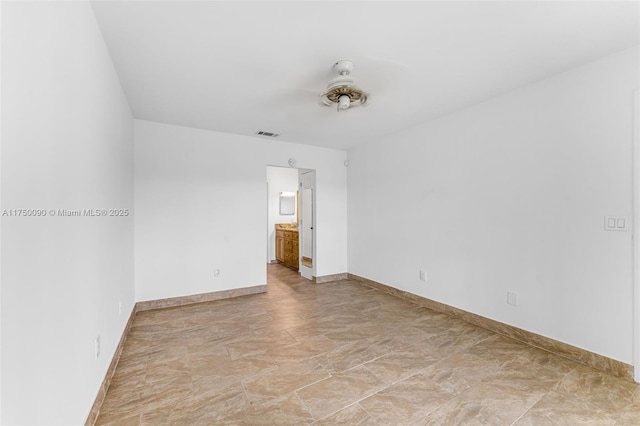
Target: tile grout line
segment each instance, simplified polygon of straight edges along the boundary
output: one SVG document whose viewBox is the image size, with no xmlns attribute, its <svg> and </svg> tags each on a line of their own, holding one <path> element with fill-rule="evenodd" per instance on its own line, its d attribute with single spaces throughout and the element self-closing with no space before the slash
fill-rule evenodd
<svg viewBox="0 0 640 426">
<path fill-rule="evenodd" d="M 536 405 L 547 395 L 551 392 L 554 391 L 556 386 L 561 382 L 578 367 L 575 367 L 560 377 L 556 382 L 551 389 L 547 391 L 543 394 L 517 418 L 511 423 L 512 426 L 516 424 L 518 420 L 519 420 L 523 417 Z M 545 369 L 547 367 L 541 366 Z"/>
<path fill-rule="evenodd" d="M 301 387 L 294 390 L 296 393 L 308 387 L 323 381 L 326 380 L 331 379 L 329 378 L 335 377 L 332 373 L 327 371 L 321 366 L 321 368 L 330 376 L 315 381 L 311 383 L 305 385 Z"/>
<path fill-rule="evenodd" d="M 364 406 L 360 405 L 360 402 L 362 401 L 359 401 L 354 404 L 357 404 L 366 414 L 367 412 L 367 416 L 375 421 L 376 421 L 376 417 L 371 414 Z"/>
<path fill-rule="evenodd" d="M 515 420 L 509 424 L 512 426 L 514 425 L 522 418 L 539 402 L 551 391 L 548 391 L 543 394 L 530 406 L 523 411 Z"/>
<path fill-rule="evenodd" d="M 384 387 L 369 395 L 353 403 L 347 405 L 315 421 L 319 421 L 328 417 L 365 399 L 387 388 L 388 386 L 384 381 L 372 372 L 362 363 L 357 365 L 346 370 L 340 372 L 336 372 L 335 374 L 342 374 L 352 370 L 358 367 L 363 367 L 384 385 Z M 294 391 L 299 398 L 304 402 L 304 401 L 297 393 L 297 392 L 315 384 L 329 379 L 337 376 L 333 373 L 326 371 L 331 376 L 309 384 L 302 387 Z M 374 359 L 381 358 L 378 357 Z M 325 368 L 321 366 L 323 369 Z"/>
<path fill-rule="evenodd" d="M 310 409 L 302 398 L 298 395 L 297 390 L 294 390 L 293 393 L 297 399 L 298 399 L 309 414 L 309 415 L 315 420 L 310 423 L 313 424 L 317 421 L 313 415 L 313 414 Z"/>
<path fill-rule="evenodd" d="M 379 391 L 378 389 L 378 391 L 368 395 L 340 408 L 340 409 L 337 410 L 317 420 L 318 421 L 320 421 L 328 418 L 345 409 L 360 403 L 362 401 L 378 393 Z M 364 408 L 365 407 L 359 406 L 368 413 L 367 414 L 371 417 L 370 413 L 367 412 Z"/>
<path fill-rule="evenodd" d="M 362 363 L 336 374 L 340 374 L 345 373 L 359 367 L 363 367 L 370 373 L 379 380 L 382 385 L 384 386 L 372 393 L 367 395 L 364 397 L 333 412 L 317 420 L 320 421 L 329 417 L 347 408 L 360 403 L 362 401 L 390 387 L 392 385 L 389 385 L 376 375 L 367 368 L 366 369 L 365 363 Z M 373 418 L 364 408 L 365 407 L 360 406 L 369 416 Z M 330 378 L 336 376 L 332 376 L 322 380 L 326 380 Z M 375 359 L 379 359 L 379 357 Z"/>
</svg>

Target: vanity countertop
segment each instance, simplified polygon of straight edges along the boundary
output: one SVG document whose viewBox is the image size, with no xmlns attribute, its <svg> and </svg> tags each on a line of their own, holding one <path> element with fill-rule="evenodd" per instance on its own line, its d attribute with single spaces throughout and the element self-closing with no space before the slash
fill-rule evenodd
<svg viewBox="0 0 640 426">
<path fill-rule="evenodd" d="M 279 229 L 293 231 L 298 231 L 297 226 L 295 223 L 283 223 L 281 224 L 277 224 L 275 225 L 276 229 Z"/>
</svg>

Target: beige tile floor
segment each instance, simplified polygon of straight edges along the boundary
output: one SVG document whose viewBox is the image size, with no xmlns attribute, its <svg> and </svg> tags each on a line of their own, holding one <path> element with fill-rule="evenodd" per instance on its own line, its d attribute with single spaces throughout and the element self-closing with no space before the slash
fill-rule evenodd
<svg viewBox="0 0 640 426">
<path fill-rule="evenodd" d="M 640 425 L 640 391 L 638 385 L 578 364 L 351 281 L 313 285 L 280 265 L 269 265 L 269 293 L 163 310 L 140 312 L 136 316 L 96 424 L 103 425 L 276 425 L 280 424 L 423 425 L 476 424 L 517 425 Z"/>
</svg>

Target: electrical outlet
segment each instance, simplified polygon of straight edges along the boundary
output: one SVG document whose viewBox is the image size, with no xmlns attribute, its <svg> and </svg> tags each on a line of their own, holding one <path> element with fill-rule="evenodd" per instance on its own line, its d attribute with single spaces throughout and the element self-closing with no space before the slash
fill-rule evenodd
<svg viewBox="0 0 640 426">
<path fill-rule="evenodd" d="M 427 280 L 427 275 L 426 271 L 420 270 L 419 273 L 419 279 L 422 281 L 426 282 Z"/>
<path fill-rule="evenodd" d="M 507 294 L 507 303 L 510 305 L 514 306 L 518 306 L 518 294 L 513 292 L 508 291 Z"/>
<path fill-rule="evenodd" d="M 214 269 L 214 277 L 219 277 L 221 272 L 220 273 L 220 269 Z"/>
<path fill-rule="evenodd" d="M 100 344 L 100 336 L 97 336 L 96 340 L 95 338 L 95 358 L 96 360 L 99 358 L 100 354 L 100 349 L 101 351 Z"/>
</svg>

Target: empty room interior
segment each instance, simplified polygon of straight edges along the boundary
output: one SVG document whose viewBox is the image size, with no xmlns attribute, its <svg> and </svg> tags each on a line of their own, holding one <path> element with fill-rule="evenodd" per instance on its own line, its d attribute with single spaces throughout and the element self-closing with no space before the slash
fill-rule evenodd
<svg viewBox="0 0 640 426">
<path fill-rule="evenodd" d="M 640 244 L 634 229 L 640 225 L 640 5 L 638 1 L 87 1 L 0 1 L 0 211 L 0 425 L 200 425 L 351 424 L 355 425 L 542 424 L 639 425 L 640 417 Z"/>
</svg>

